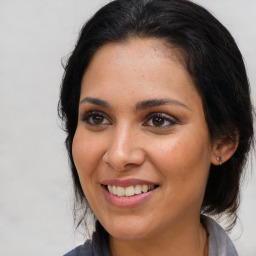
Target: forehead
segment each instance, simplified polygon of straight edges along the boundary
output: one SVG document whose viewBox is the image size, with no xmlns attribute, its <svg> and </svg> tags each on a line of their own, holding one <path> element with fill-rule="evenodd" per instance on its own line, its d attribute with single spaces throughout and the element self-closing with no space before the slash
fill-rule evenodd
<svg viewBox="0 0 256 256">
<path fill-rule="evenodd" d="M 128 60 L 128 59 L 132 60 L 131 56 L 135 53 L 136 55 L 136 62 L 144 62 L 147 57 L 147 62 L 151 62 L 154 61 L 154 65 L 157 64 L 157 60 L 161 58 L 171 59 L 171 60 L 176 62 L 177 65 L 180 65 L 185 67 L 184 62 L 185 53 L 183 49 L 166 42 L 166 41 L 162 39 L 152 38 L 145 38 L 135 37 L 133 38 L 129 38 L 123 41 L 119 42 L 113 42 L 105 44 L 96 51 L 92 58 L 91 62 L 100 55 L 100 59 L 104 60 L 104 57 L 109 57 L 107 54 L 108 51 L 112 58 L 120 61 L 123 60 Z M 104 52 L 104 54 L 101 53 Z"/>
<path fill-rule="evenodd" d="M 143 71 L 149 71 L 150 66 L 156 70 L 157 70 L 164 60 L 173 64 L 179 68 L 186 70 L 184 63 L 183 53 L 184 51 L 176 47 L 169 44 L 164 40 L 153 38 L 134 38 L 130 38 L 124 41 L 113 43 L 108 43 L 99 48 L 93 56 L 86 70 L 85 69 L 84 77 L 87 77 L 89 72 L 90 74 L 93 69 L 93 71 L 97 70 L 98 75 L 106 71 L 111 64 L 112 71 L 116 71 L 123 67 L 132 68 L 136 71 L 140 70 L 143 74 Z M 116 69 L 113 69 L 115 65 Z"/>
<path fill-rule="evenodd" d="M 130 99 L 144 100 L 150 98 L 154 95 L 162 98 L 166 95 L 181 98 L 186 101 L 196 95 L 194 83 L 191 77 L 180 60 L 180 55 L 175 48 L 168 47 L 163 41 L 155 39 L 131 39 L 127 41 L 119 43 L 110 43 L 103 46 L 95 53 L 84 75 L 82 80 L 81 97 L 99 97 L 103 97 L 109 94 L 119 96 L 128 96 L 128 91 Z"/>
</svg>

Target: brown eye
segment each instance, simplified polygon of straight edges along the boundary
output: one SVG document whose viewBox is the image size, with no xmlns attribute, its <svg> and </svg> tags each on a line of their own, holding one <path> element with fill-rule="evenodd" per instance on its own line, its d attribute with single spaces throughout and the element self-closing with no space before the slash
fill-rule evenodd
<svg viewBox="0 0 256 256">
<path fill-rule="evenodd" d="M 167 128 L 172 126 L 176 124 L 177 124 L 177 122 L 173 120 L 174 119 L 170 116 L 164 113 L 154 113 L 149 116 L 147 121 L 144 125 L 144 126 L 148 126 L 158 128 Z"/>
<path fill-rule="evenodd" d="M 99 115 L 95 115 L 94 113 L 94 116 L 93 114 L 91 118 L 93 123 L 98 125 L 103 123 L 104 119 L 104 117 Z"/>
<path fill-rule="evenodd" d="M 86 114 L 82 119 L 82 121 L 83 121 L 90 125 L 100 126 L 101 125 L 106 125 L 110 124 L 109 120 L 100 112 L 90 112 Z"/>
<path fill-rule="evenodd" d="M 164 118 L 159 117 L 156 117 L 152 118 L 152 124 L 157 127 L 158 127 L 163 125 L 165 120 L 164 119 Z"/>
</svg>

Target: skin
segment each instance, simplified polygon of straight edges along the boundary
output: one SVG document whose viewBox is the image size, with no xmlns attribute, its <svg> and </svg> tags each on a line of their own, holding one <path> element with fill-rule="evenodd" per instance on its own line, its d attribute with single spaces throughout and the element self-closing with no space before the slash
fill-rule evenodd
<svg viewBox="0 0 256 256">
<path fill-rule="evenodd" d="M 200 211 L 211 163 L 218 164 L 216 158 L 222 149 L 219 144 L 211 139 L 205 119 L 201 97 L 196 90 L 192 79 L 177 57 L 174 51 L 166 48 L 162 42 L 156 39 L 130 39 L 125 42 L 107 44 L 100 48 L 94 56 L 82 79 L 79 109 L 79 118 L 72 148 L 74 160 L 84 193 L 95 215 L 110 235 L 110 246 L 113 255 L 203 255 L 207 239 L 206 233 L 200 222 Z M 139 206 L 127 208 L 114 206 L 106 200 L 101 184 L 106 179 L 117 179 L 122 180 L 131 178 L 147 180 L 159 185 L 148 200 Z M 136 110 L 137 103 L 154 99 L 168 99 L 172 102 L 156 106 L 147 106 Z M 152 118 L 152 113 L 161 113 L 160 124 L 156 122 L 156 117 Z M 89 102 L 87 98 L 96 98 L 107 103 L 99 105 L 99 101 Z M 223 154 L 224 162 L 229 154 Z"/>
</svg>

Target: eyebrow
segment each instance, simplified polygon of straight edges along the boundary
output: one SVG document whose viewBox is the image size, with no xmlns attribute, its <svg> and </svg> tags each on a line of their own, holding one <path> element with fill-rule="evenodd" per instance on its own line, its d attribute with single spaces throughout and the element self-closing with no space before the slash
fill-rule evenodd
<svg viewBox="0 0 256 256">
<path fill-rule="evenodd" d="M 110 108 L 109 102 L 108 104 L 106 101 L 96 98 L 86 97 L 80 101 L 80 105 L 81 104 L 88 102 L 92 104 L 100 106 L 106 108 Z"/>
<path fill-rule="evenodd" d="M 139 111 L 143 110 L 147 108 L 155 107 L 163 105 L 168 105 L 166 104 L 172 105 L 176 105 L 189 109 L 188 106 L 181 102 L 177 100 L 168 98 L 165 98 L 161 99 L 153 99 L 141 101 L 136 104 L 135 109 L 137 111 Z M 98 98 L 85 97 L 85 98 L 80 101 L 80 104 L 86 103 L 86 102 L 99 106 L 110 109 L 111 107 L 109 103 L 105 101 Z"/>
<path fill-rule="evenodd" d="M 137 111 L 152 107 L 154 107 L 168 104 L 173 105 L 177 105 L 183 107 L 187 109 L 190 109 L 185 104 L 177 100 L 168 98 L 163 98 L 165 99 L 152 99 L 139 102 L 136 104 L 136 108 L 135 108 Z"/>
</svg>

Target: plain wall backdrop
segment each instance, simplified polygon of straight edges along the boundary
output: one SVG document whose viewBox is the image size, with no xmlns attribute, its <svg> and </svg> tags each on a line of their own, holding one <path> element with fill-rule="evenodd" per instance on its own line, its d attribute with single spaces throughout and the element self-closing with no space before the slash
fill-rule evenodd
<svg viewBox="0 0 256 256">
<path fill-rule="evenodd" d="M 64 143 L 65 135 L 61 129 L 57 114 L 57 106 L 60 84 L 63 72 L 60 60 L 72 50 L 77 38 L 79 30 L 85 21 L 100 7 L 109 1 L 99 0 L 0 0 L 0 256 L 46 256 L 62 255 L 83 241 L 82 235 L 75 234 L 72 219 L 72 185 Z M 256 98 L 256 0 L 197 0 L 196 2 L 206 7 L 228 28 L 236 40 L 245 60 L 251 85 L 255 106 Z M 255 155 L 251 155 L 254 163 L 248 166 L 248 172 L 244 179 L 242 201 L 240 212 L 240 220 L 231 235 L 241 256 L 256 256 L 256 200 Z"/>
</svg>

